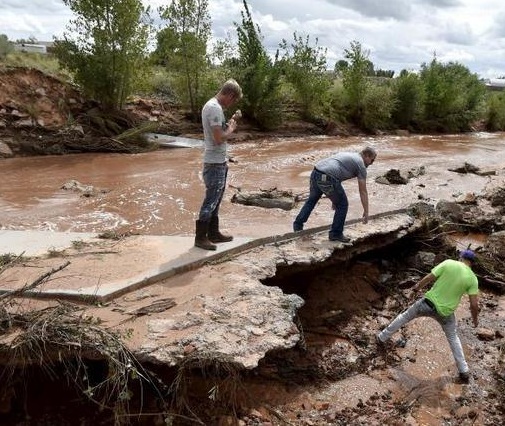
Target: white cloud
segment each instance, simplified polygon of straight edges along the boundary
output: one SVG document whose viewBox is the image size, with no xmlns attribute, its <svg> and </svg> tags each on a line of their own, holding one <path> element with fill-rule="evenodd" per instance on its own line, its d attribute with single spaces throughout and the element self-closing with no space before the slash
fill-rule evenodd
<svg viewBox="0 0 505 426">
<path fill-rule="evenodd" d="M 412 14 L 412 1 L 396 0 L 383 1 L 369 0 L 327 0 L 327 2 L 344 8 L 353 10 L 364 16 L 381 19 L 409 20 Z"/>
<path fill-rule="evenodd" d="M 431 60 L 435 51 L 440 60 L 458 61 L 483 77 L 493 77 L 505 75 L 505 3 L 501 0 L 391 0 L 385 1 L 367 0 L 247 0 L 254 22 L 260 26 L 264 44 L 268 51 L 274 53 L 282 39 L 291 40 L 294 32 L 310 36 L 311 42 L 318 38 L 319 46 L 328 48 L 328 61 L 330 66 L 343 57 L 343 50 L 349 47 L 351 41 L 358 40 L 370 53 L 370 58 L 377 68 L 392 69 L 398 72 L 402 69 L 419 69 L 420 65 Z M 73 15 L 61 0 L 0 0 L 0 32 L 6 34 L 11 39 L 34 37 L 40 40 L 51 40 L 53 35 L 61 35 Z M 221 39 L 229 34 L 236 36 L 234 23 L 241 23 L 242 0 L 209 0 L 209 10 L 212 20 L 213 35 Z M 167 6 L 171 0 L 143 0 L 155 13 L 159 6 Z"/>
</svg>

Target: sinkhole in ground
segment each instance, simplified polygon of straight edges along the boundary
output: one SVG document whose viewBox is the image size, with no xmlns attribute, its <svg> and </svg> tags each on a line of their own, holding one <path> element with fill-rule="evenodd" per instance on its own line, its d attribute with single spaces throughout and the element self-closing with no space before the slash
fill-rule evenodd
<svg viewBox="0 0 505 426">
<path fill-rule="evenodd" d="M 136 372 L 150 377 L 151 383 L 140 386 L 141 381 L 131 376 L 132 371 L 124 371 L 118 377 L 118 365 L 111 364 L 110 360 L 71 358 L 63 362 L 52 359 L 4 373 L 0 423 L 5 425 L 30 424 L 79 424 L 83 425 L 130 424 L 146 425 L 165 424 L 225 424 L 222 419 L 246 419 L 244 425 L 259 424 L 250 413 L 256 407 L 286 404 L 308 391 L 306 386 L 315 386 L 319 383 L 337 382 L 361 373 L 385 367 L 383 362 L 377 363 L 377 349 L 373 338 L 381 326 L 406 305 L 407 301 L 398 288 L 408 288 L 430 269 L 418 252 L 427 247 L 415 237 L 407 237 L 386 247 L 367 252 L 344 261 L 330 258 L 322 264 L 279 266 L 275 276 L 264 280 L 263 285 L 280 287 L 284 293 L 297 293 L 305 302 L 294 320 L 302 337 L 296 348 L 269 352 L 254 370 L 242 371 L 220 359 L 174 367 L 145 364 L 136 368 Z M 431 245 L 439 255 L 449 255 L 452 249 L 432 240 Z M 388 359 L 388 365 L 394 365 L 397 359 L 393 353 Z M 379 397 L 386 400 L 390 397 L 387 392 Z"/>
</svg>

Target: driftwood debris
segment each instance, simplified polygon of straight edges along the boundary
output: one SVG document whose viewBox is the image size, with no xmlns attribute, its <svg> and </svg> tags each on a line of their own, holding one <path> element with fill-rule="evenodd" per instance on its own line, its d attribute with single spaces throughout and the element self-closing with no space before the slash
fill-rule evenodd
<svg viewBox="0 0 505 426">
<path fill-rule="evenodd" d="M 490 169 L 483 170 L 476 166 L 472 164 L 465 162 L 464 162 L 463 166 L 451 169 L 448 169 L 449 171 L 464 174 L 470 174 L 468 173 L 475 174 L 481 176 L 488 176 L 495 175 L 497 174 L 496 170 Z"/>
<path fill-rule="evenodd" d="M 426 173 L 424 165 L 419 167 L 413 168 L 406 170 L 395 169 L 391 169 L 383 175 L 376 178 L 376 182 L 381 184 L 394 185 L 402 184 L 403 185 L 408 183 L 411 178 L 415 178 L 425 174 Z"/>
<path fill-rule="evenodd" d="M 61 186 L 61 189 L 82 193 L 80 194 L 84 197 L 90 197 L 109 192 L 109 190 L 105 189 L 97 189 L 91 185 L 87 185 L 83 184 L 78 181 L 74 180 L 70 180 Z"/>
<path fill-rule="evenodd" d="M 498 280 L 496 276 L 492 276 L 487 275 L 479 277 L 484 285 L 488 288 L 492 288 L 491 289 L 499 294 L 505 294 L 505 282 L 499 279 Z"/>
<path fill-rule="evenodd" d="M 137 309 L 131 313 L 135 316 L 140 316 L 149 315 L 153 313 L 160 313 L 165 311 L 177 305 L 173 298 L 166 298 L 158 301 L 147 306 L 142 307 Z"/>
<path fill-rule="evenodd" d="M 24 286 L 20 289 L 12 291 L 6 292 L 0 295 L 0 300 L 6 298 L 19 296 L 26 292 L 30 291 L 34 289 L 45 282 L 50 276 L 62 270 L 72 263 L 70 261 L 66 261 L 61 265 L 57 267 L 53 268 L 39 277 L 31 283 Z"/>
<path fill-rule="evenodd" d="M 240 190 L 240 188 L 234 188 L 238 191 L 231 197 L 231 202 L 251 206 L 256 206 L 266 208 L 278 208 L 284 210 L 290 210 L 294 208 L 297 202 L 301 200 L 301 196 L 293 194 L 291 191 L 278 190 L 277 188 L 271 188 L 266 190 L 262 189 L 256 192 L 248 192 Z"/>
</svg>

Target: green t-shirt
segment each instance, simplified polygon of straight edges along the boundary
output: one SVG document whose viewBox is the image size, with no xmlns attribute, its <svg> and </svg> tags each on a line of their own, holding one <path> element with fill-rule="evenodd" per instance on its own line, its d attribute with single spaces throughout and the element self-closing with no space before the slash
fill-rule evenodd
<svg viewBox="0 0 505 426">
<path fill-rule="evenodd" d="M 442 316 L 447 316 L 453 313 L 459 305 L 461 298 L 464 294 L 473 295 L 478 295 L 478 280 L 472 269 L 463 262 L 449 259 L 442 262 L 433 268 L 430 272 L 437 278 L 431 289 L 425 295 L 435 306 L 438 313 Z"/>
</svg>

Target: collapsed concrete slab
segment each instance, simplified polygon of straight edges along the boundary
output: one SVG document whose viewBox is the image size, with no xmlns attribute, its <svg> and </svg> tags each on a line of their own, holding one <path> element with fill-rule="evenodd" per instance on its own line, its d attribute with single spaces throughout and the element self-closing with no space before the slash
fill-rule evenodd
<svg viewBox="0 0 505 426">
<path fill-rule="evenodd" d="M 178 306 L 178 310 L 172 315 L 146 319 L 146 335 L 133 351 L 139 360 L 171 365 L 178 365 L 185 357 L 220 360 L 248 369 L 255 368 L 268 351 L 293 348 L 301 338 L 295 320 L 297 311 L 305 302 L 297 294 L 284 294 L 279 288 L 262 285 L 261 280 L 275 275 L 278 267 L 282 265 L 299 266 L 317 264 L 351 258 L 361 253 L 385 247 L 419 229 L 422 223 L 406 212 L 376 218 L 367 224 L 355 223 L 346 227 L 346 232 L 352 239 L 352 243 L 348 245 L 328 241 L 327 229 L 300 235 L 294 234 L 289 238 L 259 246 L 228 260 L 220 269 L 221 285 L 220 291 L 205 294 L 205 272 L 192 279 L 203 279 L 201 292 Z"/>
</svg>

